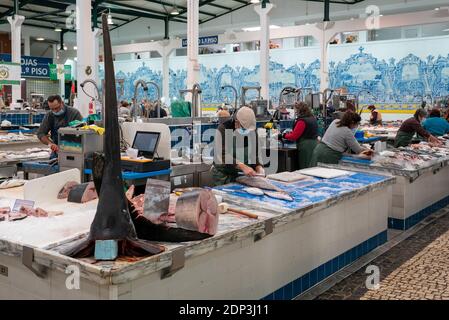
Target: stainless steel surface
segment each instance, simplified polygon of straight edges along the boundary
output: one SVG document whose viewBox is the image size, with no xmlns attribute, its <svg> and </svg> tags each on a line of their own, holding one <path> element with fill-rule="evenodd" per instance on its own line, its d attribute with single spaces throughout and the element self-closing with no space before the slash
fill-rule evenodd
<svg viewBox="0 0 449 320">
<path fill-rule="evenodd" d="M 160 118 L 161 99 L 161 92 L 160 88 L 157 83 L 151 81 L 146 83 L 147 87 L 150 85 L 154 86 L 156 88 L 157 96 L 157 100 L 156 98 L 157 104 L 157 118 Z"/>
<path fill-rule="evenodd" d="M 363 110 L 359 110 L 359 103 L 360 99 L 359 98 L 362 93 L 365 93 L 371 96 L 374 100 L 375 101 L 377 101 L 377 97 L 368 90 L 364 90 L 366 89 L 359 91 L 356 96 L 356 102 L 355 100 L 356 106 L 356 110 L 361 114 Z"/>
<path fill-rule="evenodd" d="M 196 123 L 201 122 L 201 124 L 212 124 L 217 123 L 216 118 L 212 117 L 185 117 L 183 118 L 164 118 L 158 119 L 154 118 L 146 119 L 142 119 L 143 122 L 152 123 L 161 123 L 165 124 L 169 126 L 186 126 L 191 125 L 195 122 Z M 268 121 L 272 118 L 267 116 L 266 118 L 262 117 L 257 119 L 258 121 L 259 122 Z"/>
<path fill-rule="evenodd" d="M 63 167 L 68 168 L 76 168 L 80 169 L 84 167 L 84 164 L 85 158 L 84 154 L 64 152 L 59 154 L 58 161 L 61 168 Z"/>
<path fill-rule="evenodd" d="M 234 93 L 234 98 L 235 96 L 234 103 L 234 110 L 237 110 L 238 108 L 238 92 L 236 88 L 234 86 L 230 85 L 225 85 L 221 87 L 221 91 L 222 91 L 227 88 L 233 89 L 232 90 Z"/>
<path fill-rule="evenodd" d="M 246 95 L 247 91 L 252 90 L 257 90 L 258 92 L 258 100 L 262 99 L 261 98 L 261 86 L 242 86 L 241 89 L 241 106 L 245 106 L 246 104 Z"/>
<path fill-rule="evenodd" d="M 194 117 L 202 117 L 202 109 L 200 105 L 200 95 L 202 92 L 202 90 L 199 84 L 195 83 L 192 88 L 193 89 L 183 89 L 179 91 L 181 96 L 182 96 L 187 93 L 191 93 L 192 95 L 192 111 L 191 116 Z"/>
<path fill-rule="evenodd" d="M 94 80 L 88 79 L 84 81 L 80 84 L 80 86 L 85 94 L 89 97 L 95 100 L 102 102 L 102 98 L 101 97 L 99 88 L 97 84 Z M 86 83 L 90 83 L 95 87 L 97 95 L 98 98 L 93 97 L 88 94 L 84 89 L 85 84 L 88 84 Z"/>
<path fill-rule="evenodd" d="M 92 99 L 95 100 L 99 101 L 101 105 L 101 116 L 103 117 L 105 114 L 104 109 L 104 105 L 102 96 L 101 96 L 98 84 L 93 80 L 89 79 L 86 80 L 80 84 L 80 86 L 85 94 Z M 88 84 L 86 83 L 91 83 L 94 87 L 96 90 L 97 96 L 98 98 L 93 97 L 88 94 L 84 89 L 85 84 Z"/>
<path fill-rule="evenodd" d="M 2 165 L 0 168 L 0 179 L 5 178 L 10 178 L 16 175 L 17 171 L 17 169 L 16 165 L 9 164 L 11 165 Z"/>
<path fill-rule="evenodd" d="M 213 186 L 213 181 L 212 176 L 210 172 L 211 166 L 210 164 L 202 163 L 188 163 L 190 164 L 174 165 L 172 167 L 172 171 L 171 175 L 172 187 L 176 188 L 185 187 L 196 187 Z"/>
<path fill-rule="evenodd" d="M 134 89 L 134 94 L 132 104 L 135 110 L 137 107 L 138 109 L 137 96 L 139 86 L 142 86 L 145 94 L 146 99 L 148 94 L 148 89 L 147 85 L 142 79 L 136 81 Z M 138 115 L 132 115 L 133 117 L 133 121 L 136 121 Z"/>
<path fill-rule="evenodd" d="M 279 107 L 284 106 L 287 108 L 292 108 L 297 101 L 300 101 L 301 90 L 298 88 L 288 86 L 286 87 L 285 87 L 281 90 L 279 98 Z M 290 95 L 295 94 L 295 99 L 293 104 L 289 103 L 286 103 L 284 96 L 292 96 Z"/>
<path fill-rule="evenodd" d="M 60 171 L 75 168 L 79 169 L 81 173 L 81 181 L 85 181 L 84 169 L 85 171 L 85 159 L 94 152 L 101 151 L 103 150 L 103 137 L 90 130 L 85 130 L 73 128 L 62 128 L 58 130 L 60 150 L 58 154 L 58 159 L 60 166 Z M 76 137 L 80 142 L 76 149 L 66 149 L 62 142 L 70 136 L 72 138 Z"/>
</svg>

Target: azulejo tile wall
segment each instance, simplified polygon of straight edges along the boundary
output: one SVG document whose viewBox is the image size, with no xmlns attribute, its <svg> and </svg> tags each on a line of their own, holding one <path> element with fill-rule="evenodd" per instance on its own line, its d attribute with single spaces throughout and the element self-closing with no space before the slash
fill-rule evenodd
<svg viewBox="0 0 449 320">
<path fill-rule="evenodd" d="M 347 87 L 348 91 L 355 94 L 359 92 L 369 91 L 371 94 L 366 93 L 361 96 L 361 101 L 365 103 L 379 103 L 387 105 L 406 105 L 401 108 L 407 108 L 407 105 L 422 102 L 423 96 L 430 95 L 435 98 L 449 95 L 449 53 L 446 57 L 440 56 L 437 57 L 430 55 L 424 60 L 413 54 L 409 54 L 405 57 L 397 61 L 395 58 L 391 58 L 387 61 L 378 59 L 371 54 L 366 52 L 364 47 L 360 47 L 358 53 L 351 55 L 348 59 L 343 62 L 338 63 L 330 62 L 330 84 L 332 88 Z M 378 97 L 381 99 L 376 101 L 372 96 Z"/>
<path fill-rule="evenodd" d="M 351 45 L 331 46 L 329 50 L 329 70 L 330 88 L 347 87 L 349 92 L 355 94 L 361 92 L 361 103 L 378 103 L 381 108 L 393 110 L 406 110 L 415 108 L 422 100 L 424 95 L 431 95 L 435 98 L 449 95 L 449 36 L 423 39 L 370 42 L 362 45 Z M 258 51 L 224 54 L 204 55 L 200 56 L 201 71 L 200 84 L 203 90 L 202 99 L 204 106 L 218 104 L 224 101 L 233 102 L 233 93 L 229 90 L 222 91 L 221 87 L 227 83 L 237 87 L 258 85 L 260 71 Z M 283 87 L 288 86 L 311 88 L 315 91 L 320 91 L 320 65 L 319 48 L 273 49 L 270 54 L 270 94 L 273 102 L 277 105 L 279 94 Z M 118 86 L 118 98 L 130 100 L 134 93 L 134 84 L 136 80 L 154 81 L 162 87 L 162 59 L 122 61 L 116 63 L 116 79 L 122 82 Z M 179 98 L 179 90 L 186 88 L 186 57 L 170 58 L 170 98 Z M 255 98 L 255 92 L 249 92 L 248 99 Z M 154 89 L 150 88 L 149 96 L 154 98 Z M 139 98 L 144 95 L 140 89 Z M 105 73 L 100 69 L 100 77 Z"/>
</svg>

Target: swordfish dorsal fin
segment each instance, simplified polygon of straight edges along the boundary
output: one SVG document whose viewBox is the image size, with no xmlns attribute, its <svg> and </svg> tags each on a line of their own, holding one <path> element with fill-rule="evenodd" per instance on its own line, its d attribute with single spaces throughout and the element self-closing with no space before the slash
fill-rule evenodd
<svg viewBox="0 0 449 320">
<path fill-rule="evenodd" d="M 129 212 L 128 205 L 124 190 L 121 170 L 120 147 L 120 130 L 118 120 L 118 116 L 114 70 L 111 43 L 106 14 L 102 14 L 105 79 L 105 117 L 104 158 L 101 163 L 94 163 L 94 167 L 102 166 L 103 174 L 100 188 L 97 180 L 96 186 L 99 190 L 99 200 L 95 217 L 91 225 L 90 232 L 88 239 L 77 243 L 63 252 L 70 256 L 80 258 L 93 255 L 95 240 L 113 240 L 118 241 L 119 255 L 132 256 L 142 256 L 156 254 L 162 252 L 164 248 L 137 239 L 136 231 Z"/>
<path fill-rule="evenodd" d="M 104 84 L 105 96 L 105 117 L 104 122 L 105 126 L 104 149 L 104 164 L 102 182 L 102 187 L 99 194 L 99 201 L 97 209 L 97 213 L 91 226 L 90 233 L 91 237 L 97 240 L 120 240 L 129 237 L 136 238 L 136 234 L 134 226 L 131 221 L 123 188 L 123 183 L 121 170 L 120 149 L 120 130 L 118 120 L 118 115 L 115 78 L 110 36 L 107 22 L 103 21 L 103 27 L 104 66 L 105 74 L 105 80 Z"/>
</svg>

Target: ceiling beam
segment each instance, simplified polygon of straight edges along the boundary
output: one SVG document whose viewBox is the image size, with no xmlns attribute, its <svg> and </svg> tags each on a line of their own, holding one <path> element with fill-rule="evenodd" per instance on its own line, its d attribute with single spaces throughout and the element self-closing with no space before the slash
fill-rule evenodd
<svg viewBox="0 0 449 320">
<path fill-rule="evenodd" d="M 114 27 L 109 30 L 112 31 L 123 26 L 127 24 L 135 21 L 141 17 L 133 17 L 135 18 L 131 19 L 124 23 L 120 25 Z"/>
<path fill-rule="evenodd" d="M 241 9 L 250 5 L 252 4 L 250 3 L 246 2 L 240 6 L 237 7 L 229 10 L 220 14 L 213 18 L 208 19 L 200 21 L 200 24 L 203 24 L 215 19 L 223 16 L 233 12 Z"/>
<path fill-rule="evenodd" d="M 206 5 L 213 2 L 214 1 L 216 0 L 203 0 L 199 2 L 199 7 Z M 183 15 L 183 14 L 187 13 L 187 8 L 185 8 L 180 11 L 179 15 Z M 218 16 L 217 14 L 214 18 L 218 17 Z M 173 20 L 172 18 L 171 20 Z"/>
<path fill-rule="evenodd" d="M 165 6 L 173 7 L 173 3 L 169 3 L 165 1 L 153 0 L 145 0 L 145 1 L 150 3 L 159 4 Z M 207 12 L 200 10 L 200 14 L 211 16 L 215 16 L 215 14 Z M 184 6 L 177 5 L 177 8 L 184 10 L 188 9 Z"/>
<path fill-rule="evenodd" d="M 165 16 L 158 15 L 154 14 L 139 12 L 137 12 L 132 10 L 122 9 L 111 8 L 105 7 L 107 8 L 112 12 L 114 13 L 132 16 L 136 17 L 150 18 L 148 19 L 165 20 Z M 185 23 L 186 21 L 180 19 L 184 17 L 179 18 L 174 19 L 171 21 L 175 21 Z"/>
<path fill-rule="evenodd" d="M 165 12 L 150 10 L 128 5 L 123 5 L 119 3 L 111 1 L 107 1 L 99 5 L 117 13 L 121 12 L 117 10 L 121 10 L 125 14 L 136 17 L 141 17 L 160 20 L 166 21 L 165 20 L 167 16 Z M 170 20 L 180 22 L 186 23 L 187 18 L 182 16 L 177 16 Z"/>
<path fill-rule="evenodd" d="M 349 5 L 353 5 L 365 1 L 363 0 L 356 0 L 349 2 L 351 1 L 347 1 L 341 2 L 343 1 L 330 0 L 329 3 L 334 4 Z M 322 3 L 326 0 L 308 0 L 306 1 L 313 2 L 317 2 Z"/>
<path fill-rule="evenodd" d="M 233 8 L 231 8 L 226 6 L 220 5 L 214 2 L 206 4 L 203 6 L 210 6 L 226 10 L 229 10 Z"/>
<path fill-rule="evenodd" d="M 39 14 L 45 14 L 46 12 L 30 9 L 25 8 L 21 8 L 20 11 L 23 12 Z M 69 17 L 69 14 L 65 14 L 65 11 L 61 11 L 60 13 L 53 13 L 52 15 L 56 17 L 65 18 Z M 116 17 L 113 19 L 126 22 L 129 21 L 129 20 L 117 17 Z M 0 3 L 0 8 L 12 9 L 10 8 L 12 7 L 5 5 L 1 5 Z M 29 19 L 29 17 L 25 16 L 26 19 Z M 54 22 L 57 23 L 64 23 L 62 22 Z M 100 19 L 102 18 L 97 18 Z"/>
<path fill-rule="evenodd" d="M 249 3 L 247 2 L 249 1 L 239 0 L 233 0 L 231 1 L 237 2 L 243 4 Z"/>
<path fill-rule="evenodd" d="M 45 7 L 56 9 L 65 10 L 68 6 L 68 4 L 46 0 L 40 0 L 38 1 L 33 0 L 28 2 L 29 6 L 30 5 Z"/>
</svg>

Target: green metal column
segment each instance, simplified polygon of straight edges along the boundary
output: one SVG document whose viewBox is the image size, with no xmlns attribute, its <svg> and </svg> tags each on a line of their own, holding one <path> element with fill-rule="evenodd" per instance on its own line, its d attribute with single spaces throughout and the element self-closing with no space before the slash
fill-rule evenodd
<svg viewBox="0 0 449 320">
<path fill-rule="evenodd" d="M 169 16 L 166 16 L 164 20 L 165 32 L 164 39 L 169 39 Z"/>
<path fill-rule="evenodd" d="M 14 15 L 17 15 L 19 10 L 19 0 L 14 0 Z"/>
<path fill-rule="evenodd" d="M 266 4 L 271 2 L 268 0 L 262 0 L 261 4 L 262 8 L 266 8 Z"/>
<path fill-rule="evenodd" d="M 64 50 L 64 34 L 68 31 L 64 29 L 60 32 L 60 49 L 61 51 Z"/>
<path fill-rule="evenodd" d="M 325 0 L 324 5 L 324 20 L 322 21 L 326 22 L 330 21 L 330 0 Z"/>
</svg>

